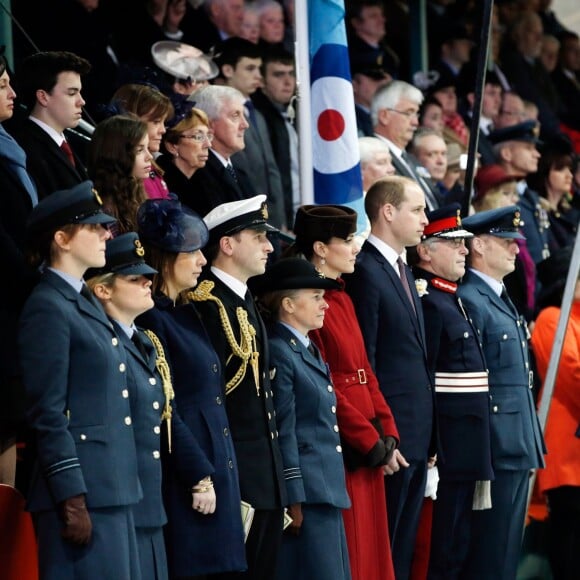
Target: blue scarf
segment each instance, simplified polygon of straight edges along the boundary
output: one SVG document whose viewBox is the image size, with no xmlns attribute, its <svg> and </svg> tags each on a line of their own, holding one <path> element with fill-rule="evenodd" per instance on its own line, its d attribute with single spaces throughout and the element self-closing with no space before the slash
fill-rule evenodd
<svg viewBox="0 0 580 580">
<path fill-rule="evenodd" d="M 31 199 L 33 207 L 38 203 L 38 196 L 35 186 L 26 170 L 26 153 L 14 139 L 0 124 L 0 158 L 5 159 L 8 167 L 15 175 L 19 179 L 23 186 L 27 191 Z"/>
</svg>

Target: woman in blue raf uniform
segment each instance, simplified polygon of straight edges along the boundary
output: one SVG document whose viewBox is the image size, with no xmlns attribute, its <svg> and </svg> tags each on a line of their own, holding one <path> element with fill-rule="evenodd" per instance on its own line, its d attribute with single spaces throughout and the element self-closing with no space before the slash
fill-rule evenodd
<svg viewBox="0 0 580 580">
<path fill-rule="evenodd" d="M 44 199 L 32 210 L 27 229 L 28 245 L 34 265 L 44 264 L 43 275 L 26 303 L 20 320 L 19 341 L 20 359 L 27 396 L 27 418 L 37 438 L 37 464 L 28 496 L 28 509 L 34 512 L 38 537 L 40 577 L 47 580 L 122 578 L 141 580 L 132 508 L 143 496 L 138 476 L 134 434 L 129 399 L 122 395 L 127 388 L 127 358 L 113 326 L 84 283 L 83 276 L 87 268 L 104 266 L 106 241 L 111 235 L 104 226 L 114 220 L 101 211 L 101 201 L 89 180 L 67 190 L 57 191 Z"/>
<path fill-rule="evenodd" d="M 156 366 L 157 357 L 167 366 L 163 351 L 158 352 L 149 338 L 133 324 L 136 317 L 154 306 L 151 294 L 151 276 L 157 272 L 145 263 L 144 257 L 145 253 L 136 233 L 125 233 L 107 242 L 106 263 L 103 269 L 92 269 L 85 274 L 88 285 L 99 300 L 112 323 L 127 353 L 127 389 L 122 395 L 130 400 L 137 453 L 139 478 L 143 489 L 143 499 L 133 507 L 142 576 L 143 580 L 166 580 L 168 575 L 162 526 L 167 522 L 161 494 L 161 464 L 160 460 L 161 438 L 161 423 L 170 407 L 171 387 L 169 372 L 165 384 Z"/>
<path fill-rule="evenodd" d="M 322 327 L 328 305 L 324 299 L 324 289 L 339 289 L 338 282 L 319 275 L 311 263 L 300 258 L 287 258 L 274 263 L 264 275 L 255 279 L 255 287 L 265 314 L 271 321 L 268 331 L 270 342 L 270 372 L 288 500 L 288 512 L 293 520 L 284 536 L 278 563 L 277 579 L 295 580 L 315 578 L 319 580 L 346 580 L 351 578 L 345 532 L 341 510 L 351 507 L 346 488 L 345 475 L 336 415 L 336 398 L 327 367 L 317 348 L 309 339 L 308 331 Z"/>
<path fill-rule="evenodd" d="M 149 263 L 159 271 L 153 278 L 153 294 L 156 307 L 138 318 L 140 326 L 153 330 L 165 346 L 171 365 L 176 406 L 173 423 L 171 453 L 163 453 L 163 483 L 168 522 L 165 530 L 170 578 L 203 578 L 212 574 L 244 570 L 246 566 L 237 465 L 222 393 L 222 369 L 195 306 L 182 300 L 183 293 L 195 286 L 205 260 L 201 249 L 208 241 L 208 230 L 202 219 L 175 200 L 147 200 L 138 212 L 139 235 L 146 249 Z"/>
</svg>

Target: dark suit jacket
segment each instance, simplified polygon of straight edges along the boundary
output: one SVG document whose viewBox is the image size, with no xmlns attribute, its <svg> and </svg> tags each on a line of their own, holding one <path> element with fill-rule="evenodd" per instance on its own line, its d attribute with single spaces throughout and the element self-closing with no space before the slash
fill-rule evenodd
<svg viewBox="0 0 580 580">
<path fill-rule="evenodd" d="M 369 360 L 378 379 L 380 388 L 393 413 L 400 436 L 402 453 L 408 460 L 423 461 L 435 450 L 434 425 L 434 391 L 433 378 L 428 365 L 422 309 L 411 273 L 407 270 L 407 277 L 413 294 L 416 314 L 409 301 L 397 273 L 375 246 L 367 241 L 360 252 L 354 273 L 344 277 L 347 291 L 352 298 L 364 338 Z"/>
<path fill-rule="evenodd" d="M 32 121 L 26 119 L 10 128 L 11 134 L 25 151 L 27 156 L 27 170 L 36 185 L 39 199 L 43 198 L 58 190 L 67 189 L 88 179 L 87 173 L 80 159 L 75 155 L 76 167 L 72 166 L 66 155 L 49 135 L 42 128 Z"/>
<path fill-rule="evenodd" d="M 580 101 L 580 76 L 576 75 L 576 82 L 565 75 L 561 68 L 556 68 L 551 76 L 555 86 L 557 88 L 563 107 L 561 118 L 564 123 L 575 130 L 580 130 L 580 108 L 577 106 Z"/>
<path fill-rule="evenodd" d="M 257 396 L 252 370 L 248 364 L 245 376 L 239 385 L 226 396 L 226 407 L 239 468 L 241 497 L 258 509 L 275 509 L 287 504 L 282 471 L 282 460 L 279 447 L 274 408 L 270 383 L 268 342 L 265 327 L 255 308 L 249 311 L 245 302 L 209 271 L 203 273 L 204 278 L 216 284 L 211 293 L 221 300 L 226 310 L 237 340 L 240 334 L 236 308 L 244 308 L 248 313 L 248 321 L 256 328 L 259 354 L 260 374 L 260 394 Z M 217 305 L 212 300 L 195 303 L 211 341 L 220 359 L 226 382 L 230 380 L 239 368 L 241 360 L 237 356 L 230 357 L 232 353 L 223 328 Z"/>
<path fill-rule="evenodd" d="M 209 149 L 209 157 L 205 167 L 197 170 L 190 179 L 190 191 L 185 194 L 179 193 L 179 198 L 182 203 L 203 216 L 218 205 L 251 197 L 257 194 L 253 190 L 249 179 L 245 172 L 237 167 L 238 182 L 236 183 L 214 153 Z"/>
<path fill-rule="evenodd" d="M 280 175 L 282 185 L 285 219 L 288 225 L 292 226 L 294 219 L 294 212 L 292 200 L 293 191 L 292 187 L 291 170 L 291 154 L 290 150 L 291 146 L 287 128 L 286 126 L 287 122 L 278 108 L 258 89 L 252 96 L 252 100 L 257 110 L 261 112 L 266 123 L 274 156 Z"/>
<path fill-rule="evenodd" d="M 278 228 L 286 224 L 284 206 L 284 196 L 280 174 L 272 149 L 267 126 L 263 116 L 259 111 L 254 110 L 255 125 L 251 123 L 244 136 L 245 149 L 232 155 L 231 161 L 236 170 L 248 176 L 252 187 L 252 195 L 263 194 L 267 195 L 268 210 L 270 215 L 269 222 Z"/>
</svg>

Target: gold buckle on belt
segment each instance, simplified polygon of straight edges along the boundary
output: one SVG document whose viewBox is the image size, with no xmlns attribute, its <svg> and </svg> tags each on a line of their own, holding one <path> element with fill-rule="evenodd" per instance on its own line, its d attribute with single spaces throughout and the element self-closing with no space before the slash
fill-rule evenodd
<svg viewBox="0 0 580 580">
<path fill-rule="evenodd" d="M 365 369 L 358 369 L 357 371 L 358 377 L 360 384 L 367 384 L 367 378 L 366 374 Z"/>
</svg>

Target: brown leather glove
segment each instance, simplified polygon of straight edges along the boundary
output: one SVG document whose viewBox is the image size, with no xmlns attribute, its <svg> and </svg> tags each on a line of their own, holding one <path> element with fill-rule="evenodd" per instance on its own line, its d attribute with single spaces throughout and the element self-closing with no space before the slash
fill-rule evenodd
<svg viewBox="0 0 580 580">
<path fill-rule="evenodd" d="M 91 538 L 92 530 L 92 523 L 86 506 L 85 495 L 81 494 L 67 499 L 63 501 L 59 504 L 59 512 L 64 525 L 61 534 L 63 538 L 75 544 L 84 545 L 88 544 Z"/>
<path fill-rule="evenodd" d="M 293 535 L 299 535 L 300 530 L 303 520 L 303 516 L 301 507 L 301 503 L 296 503 L 288 506 L 288 515 L 292 518 L 292 522 L 286 529 L 287 532 Z"/>
</svg>

